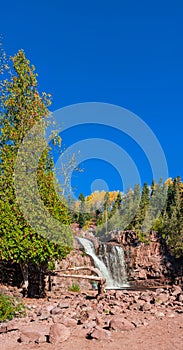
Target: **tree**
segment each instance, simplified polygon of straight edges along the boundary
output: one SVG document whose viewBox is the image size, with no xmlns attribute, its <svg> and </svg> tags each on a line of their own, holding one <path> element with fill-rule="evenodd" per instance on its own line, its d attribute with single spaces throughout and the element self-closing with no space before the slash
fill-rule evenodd
<svg viewBox="0 0 183 350">
<path fill-rule="evenodd" d="M 48 107 L 50 104 L 50 96 L 44 93 L 40 95 L 37 88 L 38 84 L 36 78 L 35 69 L 26 58 L 24 53 L 21 49 L 15 56 L 11 58 L 13 72 L 10 77 L 1 81 L 1 90 L 0 101 L 1 103 L 0 114 L 1 119 L 0 124 L 1 129 L 0 138 L 0 143 L 1 147 L 0 154 L 1 158 L 0 167 L 0 183 L 1 187 L 0 194 L 0 203 L 1 207 L 0 216 L 1 225 L 0 244 L 0 258 L 4 260 L 10 260 L 14 262 L 20 263 L 24 270 L 32 263 L 36 264 L 41 270 L 47 266 L 49 261 L 63 258 L 70 252 L 72 245 L 72 234 L 69 228 L 70 219 L 65 205 L 55 190 L 55 186 L 58 186 L 54 177 L 53 166 L 49 148 L 47 146 L 43 151 L 36 168 L 34 168 L 34 160 L 37 156 L 39 145 L 36 140 L 30 137 L 32 131 L 37 124 L 44 125 L 49 112 Z M 20 173 L 19 186 L 24 186 L 24 181 L 29 175 L 30 183 L 27 189 L 27 193 L 22 193 L 22 200 L 29 198 L 26 204 L 27 212 L 31 211 L 33 205 L 35 210 L 32 214 L 34 221 L 39 215 L 40 210 L 39 206 L 41 200 L 50 216 L 61 223 L 57 225 L 57 238 L 49 236 L 51 229 L 51 220 L 46 222 L 39 222 L 37 226 L 38 230 L 31 226 L 22 213 L 15 189 L 15 169 L 18 156 L 20 152 L 25 160 L 19 169 Z M 35 204 L 35 198 L 31 196 L 34 191 L 32 179 L 37 180 L 40 199 Z M 26 137 L 32 146 L 31 152 L 26 154 L 22 145 Z M 39 234 L 43 231 L 48 233 L 48 235 Z M 37 138 L 42 141 L 42 134 Z"/>
<path fill-rule="evenodd" d="M 106 235 L 108 232 L 108 212 L 110 203 L 109 200 L 109 194 L 107 191 L 104 197 L 104 215 L 105 221 L 106 231 Z"/>
<path fill-rule="evenodd" d="M 112 206 L 112 207 L 111 211 L 108 211 L 107 216 L 108 220 L 107 221 L 107 231 L 106 228 L 106 222 L 101 225 L 98 229 L 97 231 L 99 236 L 102 235 L 106 234 L 108 230 L 108 232 L 118 229 L 123 230 L 128 229 L 132 229 L 132 223 L 139 204 L 140 194 L 140 185 L 135 185 L 134 190 L 130 189 L 129 189 L 126 194 L 122 195 L 119 192 Z M 106 205 L 104 205 L 104 213 L 105 215 Z"/>
<path fill-rule="evenodd" d="M 114 202 L 112 206 L 111 212 L 110 213 L 110 217 L 112 217 L 116 211 L 117 210 L 119 210 L 122 202 L 122 198 L 120 192 L 117 194 L 117 197 Z"/>
<path fill-rule="evenodd" d="M 172 253 L 179 257 L 183 256 L 183 185 L 181 181 L 180 177 L 177 177 L 169 184 L 168 189 L 166 208 L 163 214 L 163 224 L 161 228 L 161 231 Z"/>
<path fill-rule="evenodd" d="M 79 210 L 79 214 L 78 219 L 79 227 L 82 228 L 84 226 L 85 222 L 85 213 L 86 209 L 85 202 L 85 198 L 83 194 L 84 193 L 80 193 L 79 198 L 80 203 Z"/>
<path fill-rule="evenodd" d="M 138 208 L 136 211 L 136 213 L 132 222 L 133 222 L 133 226 L 140 236 L 141 238 L 142 232 L 142 226 L 146 216 L 150 202 L 150 191 L 149 187 L 147 183 L 144 183 L 142 190 L 141 197 L 139 201 Z"/>
<path fill-rule="evenodd" d="M 84 196 L 83 193 L 80 193 L 78 200 L 79 198 L 79 208 L 78 206 L 79 213 L 77 218 L 77 222 L 78 222 L 80 228 L 84 227 L 84 226 L 90 222 L 91 216 L 87 209 L 86 201 Z"/>
</svg>

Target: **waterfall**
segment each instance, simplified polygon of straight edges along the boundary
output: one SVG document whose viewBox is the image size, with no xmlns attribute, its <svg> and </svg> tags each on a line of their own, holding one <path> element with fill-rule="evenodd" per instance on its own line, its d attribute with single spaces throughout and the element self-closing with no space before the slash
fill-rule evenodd
<svg viewBox="0 0 183 350">
<path fill-rule="evenodd" d="M 125 268 L 124 253 L 122 247 L 118 246 L 114 246 L 110 244 L 101 243 L 99 247 L 99 254 L 97 257 L 93 243 L 89 240 L 84 238 L 77 237 L 77 239 L 84 248 L 86 253 L 87 254 L 92 257 L 95 267 L 99 269 L 106 280 L 106 289 L 119 289 L 129 287 L 129 282 L 128 284 Z"/>
</svg>

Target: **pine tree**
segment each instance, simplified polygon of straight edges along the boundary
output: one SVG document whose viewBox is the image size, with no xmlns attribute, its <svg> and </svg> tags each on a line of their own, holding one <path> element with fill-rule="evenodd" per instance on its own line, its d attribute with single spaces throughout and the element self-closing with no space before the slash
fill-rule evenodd
<svg viewBox="0 0 183 350">
<path fill-rule="evenodd" d="M 166 209 L 164 215 L 164 224 L 162 229 L 163 235 L 166 240 L 169 247 L 173 254 L 174 254 L 178 257 L 183 256 L 183 185 L 179 176 L 172 181 L 168 188 L 168 193 Z"/>
<path fill-rule="evenodd" d="M 83 194 L 84 193 L 80 193 L 79 198 L 78 198 L 80 202 L 79 209 L 79 214 L 78 219 L 79 227 L 82 228 L 85 224 L 85 215 L 86 209 L 85 202 L 85 198 Z"/>
<path fill-rule="evenodd" d="M 112 206 L 112 207 L 109 217 L 111 218 L 118 209 L 119 211 L 122 202 L 122 198 L 120 192 L 117 194 L 117 197 Z"/>
</svg>

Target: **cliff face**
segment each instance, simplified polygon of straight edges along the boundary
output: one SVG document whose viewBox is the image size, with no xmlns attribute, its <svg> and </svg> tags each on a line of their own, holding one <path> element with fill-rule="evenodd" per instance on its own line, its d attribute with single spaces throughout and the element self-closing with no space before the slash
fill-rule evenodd
<svg viewBox="0 0 183 350">
<path fill-rule="evenodd" d="M 180 259 L 176 259 L 170 255 L 165 243 L 157 232 L 152 231 L 148 238 L 148 242 L 144 243 L 139 241 L 135 232 L 131 231 L 120 231 L 118 232 L 111 232 L 107 238 L 107 240 L 113 244 L 117 243 L 118 244 L 122 245 L 125 252 L 125 256 L 127 272 L 129 280 L 139 281 L 148 280 L 158 281 L 158 280 L 162 283 L 166 283 L 167 281 L 171 281 L 182 276 L 183 272 L 183 261 Z"/>
<path fill-rule="evenodd" d="M 158 232 L 152 231 L 147 239 L 147 242 L 141 242 L 138 237 L 135 231 L 113 231 L 104 237 L 100 237 L 101 241 L 107 244 L 117 244 L 123 247 L 125 255 L 125 263 L 127 272 L 128 280 L 137 283 L 150 285 L 153 284 L 164 284 L 172 282 L 177 283 L 183 283 L 183 259 L 177 259 L 171 255 L 166 243 Z M 96 239 L 95 228 L 91 228 L 90 232 L 82 232 L 78 229 L 73 230 L 75 235 L 75 236 L 80 235 L 92 241 L 95 247 L 96 253 L 100 252 L 99 251 L 100 240 Z M 75 247 L 79 250 L 80 246 L 76 243 Z"/>
</svg>

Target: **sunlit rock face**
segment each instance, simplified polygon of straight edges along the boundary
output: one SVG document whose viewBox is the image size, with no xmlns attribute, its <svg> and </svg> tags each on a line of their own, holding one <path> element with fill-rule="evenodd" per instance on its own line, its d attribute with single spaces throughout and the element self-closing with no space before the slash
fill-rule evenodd
<svg viewBox="0 0 183 350">
<path fill-rule="evenodd" d="M 116 243 L 121 245 L 124 249 L 126 269 L 128 277 L 128 280 L 143 281 L 150 281 L 154 282 L 157 280 L 160 282 L 164 282 L 172 280 L 177 276 L 181 276 L 183 273 L 182 263 L 180 259 L 176 259 L 171 256 L 165 243 L 161 237 L 156 231 L 152 231 L 149 235 L 147 242 L 140 242 L 137 235 L 134 231 L 119 231 L 117 232 L 113 231 L 105 238 L 114 244 Z"/>
</svg>

